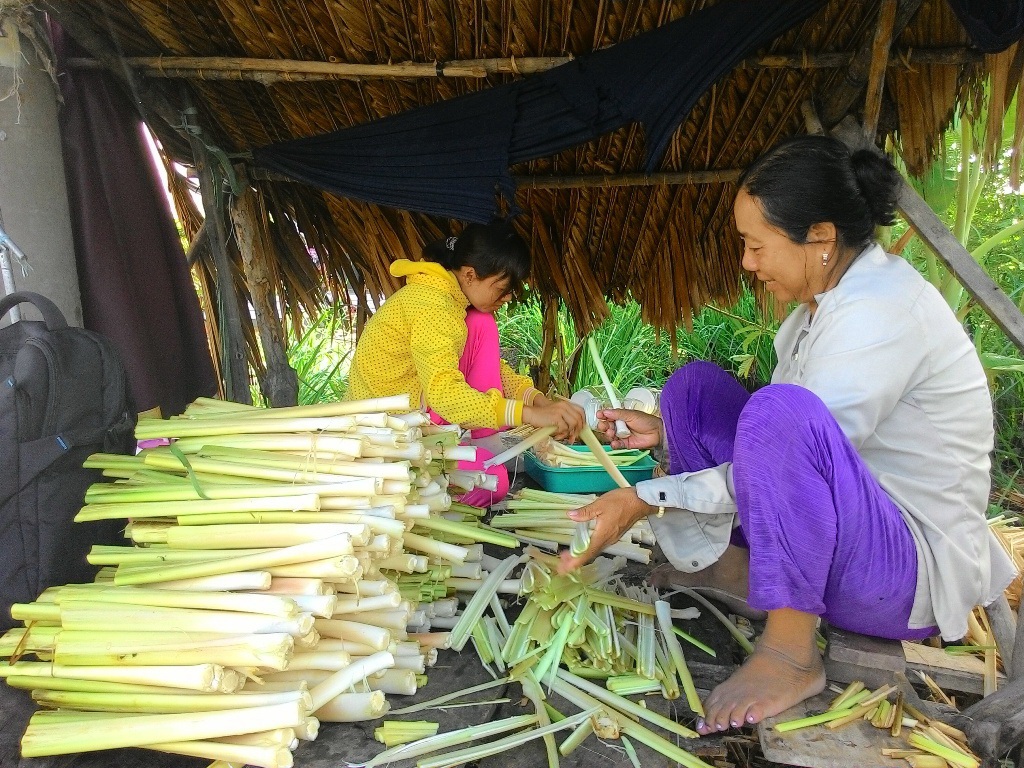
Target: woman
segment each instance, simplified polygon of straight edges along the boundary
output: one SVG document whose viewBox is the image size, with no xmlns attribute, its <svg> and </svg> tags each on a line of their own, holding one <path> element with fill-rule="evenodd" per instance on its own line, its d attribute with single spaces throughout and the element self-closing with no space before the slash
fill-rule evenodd
<svg viewBox="0 0 1024 768">
<path fill-rule="evenodd" d="M 406 285 L 388 298 L 367 324 L 357 344 L 350 371 L 347 399 L 360 399 L 408 393 L 412 402 L 427 407 L 436 423 L 453 423 L 472 430 L 476 440 L 505 428 L 525 424 L 556 427 L 555 437 L 575 438 L 585 421 L 582 410 L 571 403 L 550 401 L 534 387 L 531 379 L 515 374 L 500 357 L 498 333 L 494 313 L 506 303 L 530 273 L 530 256 L 526 244 L 506 223 L 468 225 L 458 237 L 450 237 L 424 247 L 423 261 L 397 260 L 390 266 L 391 275 L 406 278 Z M 501 499 L 508 489 L 507 472 L 500 466 L 487 470 L 498 477 L 498 492 L 493 494 L 473 492 L 462 499 L 466 503 L 482 505 Z M 460 463 L 460 469 L 482 469 L 482 461 L 493 453 L 478 448 L 478 461 Z"/>
<path fill-rule="evenodd" d="M 598 520 L 590 551 L 577 560 L 563 554 L 563 570 L 576 567 L 647 514 L 680 583 L 715 587 L 746 598 L 750 608 L 767 611 L 766 626 L 754 653 L 735 674 L 710 694 L 697 729 L 703 734 L 761 721 L 823 690 L 826 679 L 813 634 L 819 617 L 850 631 L 897 639 L 919 639 L 939 632 L 947 640 L 962 638 L 972 606 L 994 600 L 1013 577 L 1013 567 L 985 524 L 993 434 L 991 403 L 983 371 L 972 344 L 939 293 L 904 260 L 886 253 L 873 239 L 874 226 L 892 224 L 900 179 L 889 161 L 870 151 L 851 152 L 835 138 L 812 136 L 783 142 L 754 163 L 742 176 L 733 214 L 743 243 L 743 265 L 780 301 L 798 303 L 775 337 L 778 364 L 770 385 L 751 395 L 720 369 L 707 363 L 690 363 L 671 377 L 662 394 L 663 421 L 631 411 L 605 410 L 604 420 L 624 419 L 633 435 L 615 446 L 650 447 L 666 442 L 670 475 L 607 494 L 570 517 Z"/>
</svg>

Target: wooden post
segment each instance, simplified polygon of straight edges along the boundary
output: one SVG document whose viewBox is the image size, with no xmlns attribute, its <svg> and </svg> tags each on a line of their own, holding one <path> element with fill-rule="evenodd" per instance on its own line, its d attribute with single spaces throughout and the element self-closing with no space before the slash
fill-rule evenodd
<svg viewBox="0 0 1024 768">
<path fill-rule="evenodd" d="M 222 332 L 221 339 L 221 366 L 225 384 L 225 393 L 230 400 L 247 404 L 252 403 L 238 297 L 234 284 L 231 264 L 227 251 L 227 240 L 224 221 L 224 196 L 219 176 L 212 164 L 209 153 L 202 139 L 196 134 L 190 133 L 189 138 L 199 181 L 206 221 L 210 223 L 210 242 L 217 273 L 217 281 Z"/>
<path fill-rule="evenodd" d="M 872 47 L 871 61 L 868 76 L 863 125 L 865 138 L 873 142 L 876 134 L 881 105 L 886 68 L 893 37 L 893 28 L 897 7 L 897 0 L 882 0 L 877 27 Z"/>
<path fill-rule="evenodd" d="M 1009 678 L 1013 666 L 1015 647 L 1016 623 L 1013 612 L 1004 593 L 984 609 L 996 643 L 998 651 L 1002 658 L 1004 668 Z"/>
<path fill-rule="evenodd" d="M 1015 638 L 1012 655 L 1012 663 L 1006 663 L 1006 669 L 1007 675 L 1011 681 L 1024 681 L 1024 612 L 1018 606 L 1017 618 L 1015 632 Z"/>
<path fill-rule="evenodd" d="M 558 340 L 557 335 L 558 311 L 559 299 L 555 297 L 545 297 L 544 302 L 544 311 L 541 358 L 538 364 L 537 381 L 537 388 L 546 395 L 551 385 L 550 368 L 555 346 Z"/>
<path fill-rule="evenodd" d="M 897 201 L 897 207 L 910 226 L 914 228 L 925 243 L 956 277 L 971 296 L 988 314 L 1018 349 L 1024 352 L 1024 316 L 1016 305 L 991 278 L 932 210 L 916 190 L 902 179 Z M 832 133 L 854 150 L 868 148 L 880 153 L 876 146 L 864 139 L 863 128 L 849 115 Z"/>
<path fill-rule="evenodd" d="M 260 336 L 266 370 L 260 387 L 272 407 L 294 406 L 298 404 L 298 379 L 296 371 L 290 367 L 287 355 L 287 345 L 283 326 L 280 320 L 269 261 L 274 251 L 266 229 L 266 208 L 242 172 L 239 179 L 243 190 L 231 205 L 231 216 L 248 288 L 255 311 L 256 323 Z"/>
</svg>

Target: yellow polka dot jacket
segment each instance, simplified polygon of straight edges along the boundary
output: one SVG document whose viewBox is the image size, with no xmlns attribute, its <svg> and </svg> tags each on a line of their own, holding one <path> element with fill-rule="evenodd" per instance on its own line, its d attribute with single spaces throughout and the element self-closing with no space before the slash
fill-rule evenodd
<svg viewBox="0 0 1024 768">
<path fill-rule="evenodd" d="M 367 323 L 357 345 L 351 366 L 346 399 L 353 400 L 409 393 L 412 404 L 427 405 L 449 422 L 468 428 L 499 428 L 521 425 L 524 401 L 530 403 L 537 393 L 530 379 L 514 373 L 505 362 L 501 361 L 501 378 L 506 397 L 495 388 L 483 393 L 468 385 L 458 366 L 467 338 L 465 315 L 469 303 L 454 274 L 435 262 L 403 260 L 394 261 L 390 268 L 392 275 L 406 278 L 406 285 L 388 298 Z"/>
</svg>

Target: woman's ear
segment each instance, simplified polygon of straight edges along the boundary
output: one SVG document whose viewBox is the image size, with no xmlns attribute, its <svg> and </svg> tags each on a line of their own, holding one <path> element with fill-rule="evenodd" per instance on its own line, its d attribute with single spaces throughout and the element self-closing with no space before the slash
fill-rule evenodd
<svg viewBox="0 0 1024 768">
<path fill-rule="evenodd" d="M 456 271 L 459 276 L 468 283 L 474 282 L 479 277 L 473 267 L 463 265 L 465 266 L 459 267 Z"/>
<path fill-rule="evenodd" d="M 807 240 L 808 243 L 831 243 L 836 241 L 837 237 L 837 231 L 833 222 L 820 222 L 814 224 L 808 229 Z"/>
</svg>

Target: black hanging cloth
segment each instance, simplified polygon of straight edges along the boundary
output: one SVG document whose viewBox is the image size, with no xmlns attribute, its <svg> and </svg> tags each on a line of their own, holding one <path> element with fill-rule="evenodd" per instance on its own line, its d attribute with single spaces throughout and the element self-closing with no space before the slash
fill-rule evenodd
<svg viewBox="0 0 1024 768">
<path fill-rule="evenodd" d="M 1024 37 L 1024 0 L 947 0 L 976 47 L 986 53 L 999 53 Z"/>
<path fill-rule="evenodd" d="M 463 220 L 486 222 L 497 212 L 497 190 L 511 199 L 514 189 L 509 166 L 523 161 L 552 155 L 635 121 L 644 125 L 647 141 L 646 171 L 654 171 L 675 129 L 710 85 L 744 58 L 824 6 L 826 0 L 724 0 L 711 7 L 534 76 L 323 135 L 274 144 L 253 151 L 256 164 L 349 198 Z"/>
</svg>

